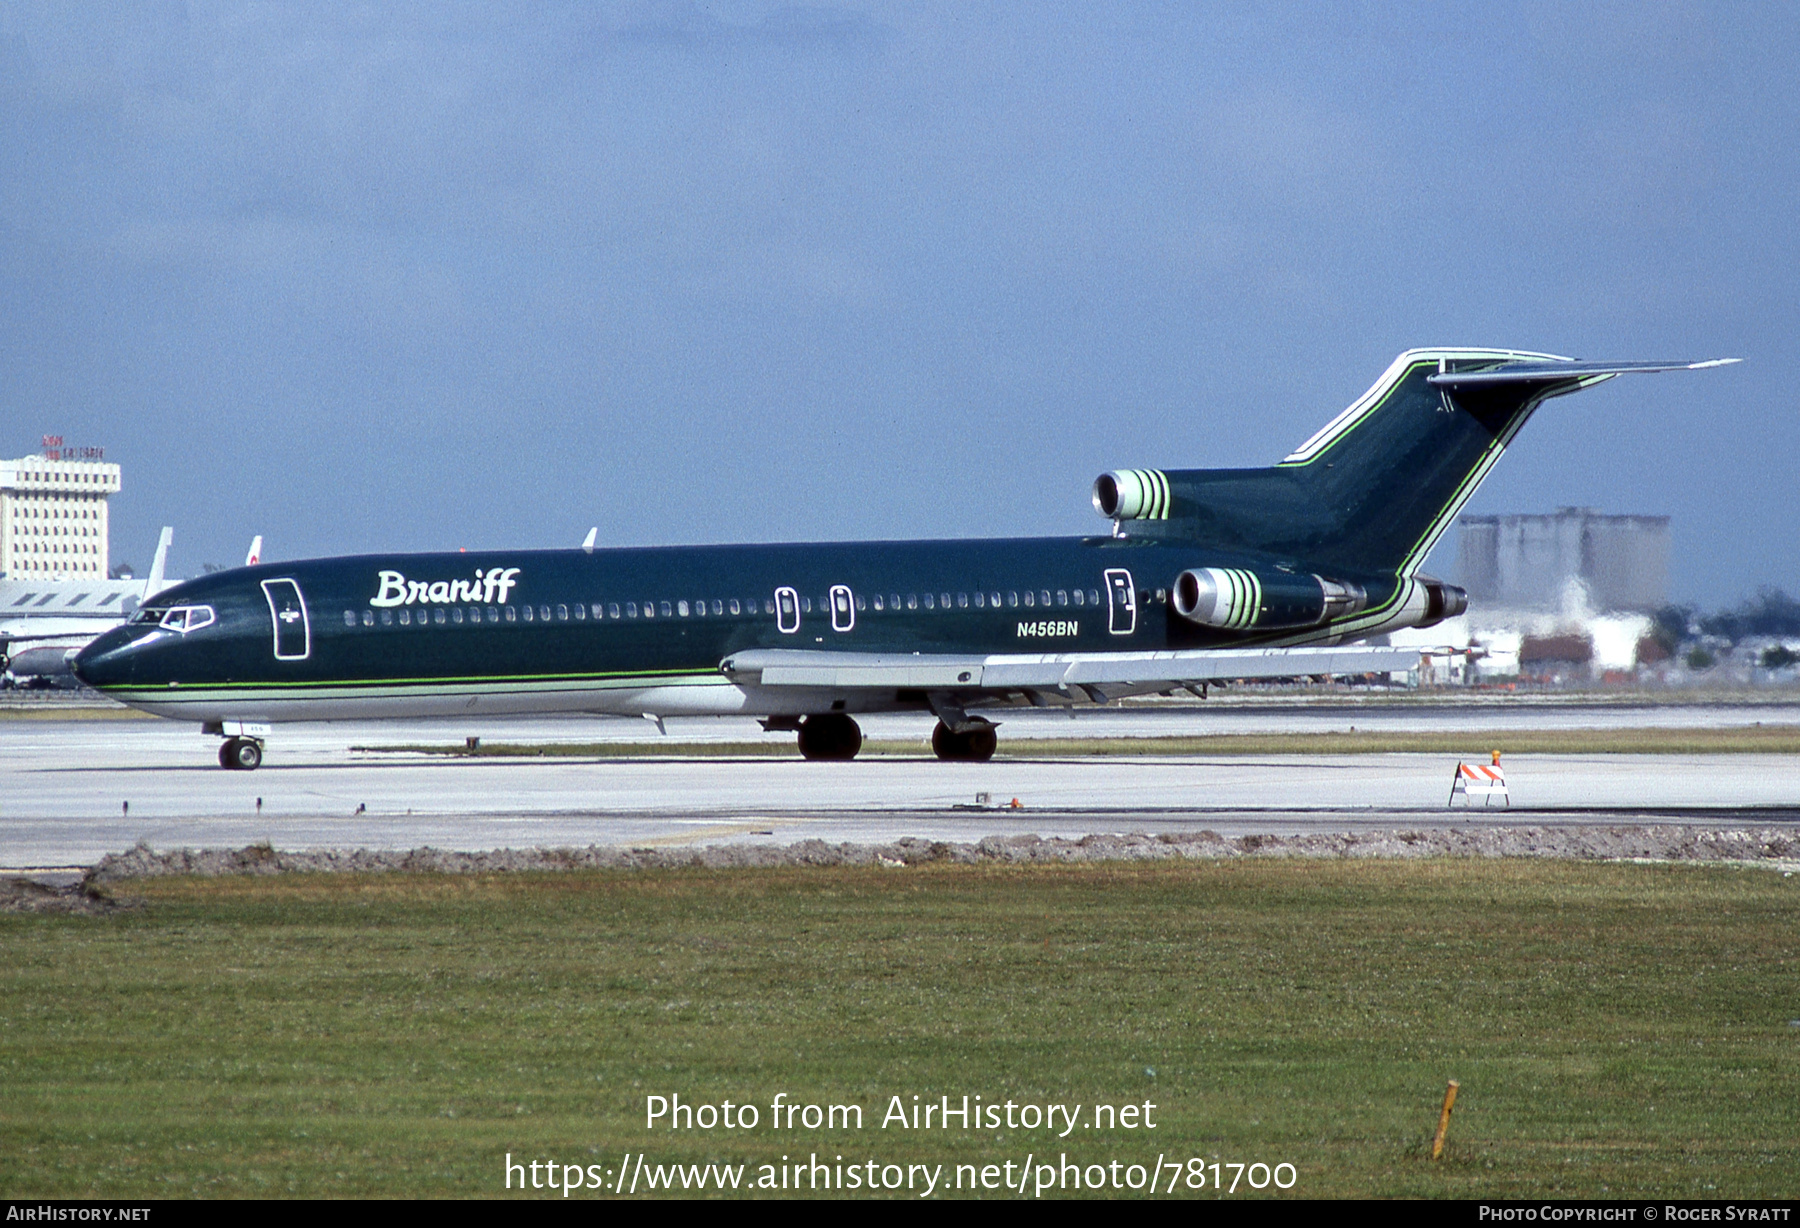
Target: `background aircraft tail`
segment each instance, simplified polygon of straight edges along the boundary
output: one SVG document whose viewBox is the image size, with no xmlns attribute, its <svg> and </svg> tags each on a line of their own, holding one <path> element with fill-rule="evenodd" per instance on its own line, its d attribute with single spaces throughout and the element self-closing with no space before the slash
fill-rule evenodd
<svg viewBox="0 0 1800 1228">
<path fill-rule="evenodd" d="M 1127 523 L 1130 534 L 1176 538 L 1340 573 L 1412 575 L 1541 401 L 1630 372 L 1690 369 L 1738 361 L 1733 359 L 1696 363 L 1600 363 L 1506 350 L 1428 349 L 1402 353 L 1371 389 L 1274 468 L 1247 470 L 1122 470 L 1103 475 L 1095 484 L 1095 503 L 1102 513 Z"/>
</svg>

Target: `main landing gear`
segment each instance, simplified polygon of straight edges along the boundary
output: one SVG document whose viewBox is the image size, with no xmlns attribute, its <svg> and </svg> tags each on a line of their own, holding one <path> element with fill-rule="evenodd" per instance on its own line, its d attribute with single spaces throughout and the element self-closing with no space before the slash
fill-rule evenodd
<svg viewBox="0 0 1800 1228">
<path fill-rule="evenodd" d="M 852 718 L 839 712 L 808 716 L 798 723 L 798 747 L 804 758 L 811 760 L 851 760 L 860 751 L 863 739 L 860 728 Z"/>
<path fill-rule="evenodd" d="M 985 721 L 972 723 L 960 732 L 954 732 L 941 719 L 932 732 L 932 746 L 935 754 L 942 761 L 986 762 L 992 758 L 997 746 L 996 726 Z"/>
<path fill-rule="evenodd" d="M 261 765 L 263 756 L 262 744 L 259 739 L 243 737 L 229 737 L 221 744 L 218 757 L 221 767 L 231 770 L 254 770 Z"/>
</svg>

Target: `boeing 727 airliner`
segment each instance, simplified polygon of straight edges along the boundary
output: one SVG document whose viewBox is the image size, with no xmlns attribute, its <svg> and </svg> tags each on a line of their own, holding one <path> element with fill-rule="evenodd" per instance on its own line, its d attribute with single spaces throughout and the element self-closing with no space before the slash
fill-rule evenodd
<svg viewBox="0 0 1800 1228">
<path fill-rule="evenodd" d="M 1092 500 L 1113 531 L 1093 537 L 361 556 L 253 566 L 204 576 L 162 592 L 79 654 L 74 667 L 84 682 L 130 705 L 223 735 L 220 763 L 239 770 L 259 766 L 270 726 L 282 721 L 511 713 L 747 714 L 796 733 L 806 758 L 852 759 L 862 744 L 854 714 L 908 709 L 936 714 L 933 746 L 941 759 L 986 760 L 997 746 L 991 712 L 1008 705 L 1094 703 L 1226 679 L 1362 673 L 1405 668 L 1401 650 L 1356 643 L 1398 628 L 1430 626 L 1465 609 L 1462 591 L 1418 573 L 1426 556 L 1540 402 L 1628 373 L 1692 369 L 1737 361 L 1592 363 L 1504 349 L 1419 349 L 1402 354 L 1368 392 L 1275 467 L 1244 470 L 1116 470 L 1096 480 Z"/>
</svg>

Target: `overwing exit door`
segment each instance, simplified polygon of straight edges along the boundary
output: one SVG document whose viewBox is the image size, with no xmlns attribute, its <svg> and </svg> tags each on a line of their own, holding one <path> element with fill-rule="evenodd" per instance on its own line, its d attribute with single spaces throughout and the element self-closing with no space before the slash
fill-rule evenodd
<svg viewBox="0 0 1800 1228">
<path fill-rule="evenodd" d="M 855 620 L 855 610 L 852 591 L 847 585 L 836 585 L 830 589 L 831 616 L 833 631 L 843 633 L 853 629 Z"/>
<path fill-rule="evenodd" d="M 778 630 L 785 634 L 797 633 L 800 627 L 800 606 L 797 591 L 791 587 L 780 587 L 775 590 L 775 599 Z"/>
<path fill-rule="evenodd" d="M 264 580 L 261 585 L 270 608 L 273 622 L 274 654 L 277 660 L 304 660 L 310 656 L 310 627 L 304 600 L 296 582 L 290 579 Z"/>
</svg>

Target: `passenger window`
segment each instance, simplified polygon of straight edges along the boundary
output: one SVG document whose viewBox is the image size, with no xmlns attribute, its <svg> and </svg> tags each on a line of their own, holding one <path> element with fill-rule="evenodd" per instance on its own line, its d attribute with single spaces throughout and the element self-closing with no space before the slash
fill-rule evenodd
<svg viewBox="0 0 1800 1228">
<path fill-rule="evenodd" d="M 935 602 L 934 595 L 929 592 L 923 595 L 923 604 L 925 609 L 930 610 L 934 608 Z"/>
<path fill-rule="evenodd" d="M 1084 603 L 1084 592 L 1081 590 L 1075 590 L 1073 594 L 1074 604 L 1081 607 Z"/>
<path fill-rule="evenodd" d="M 1029 608 L 1034 606 L 1034 593 L 1028 590 L 1023 595 L 1023 605 Z"/>
<path fill-rule="evenodd" d="M 585 621 L 586 617 L 586 607 L 582 604 L 576 604 L 573 608 L 573 616 L 578 621 Z"/>
<path fill-rule="evenodd" d="M 558 604 L 556 607 L 556 616 L 558 621 L 569 621 L 569 611 L 566 604 Z"/>
<path fill-rule="evenodd" d="M 393 625 L 393 611 L 390 609 L 382 609 L 380 616 L 381 622 L 383 626 L 389 626 Z"/>
<path fill-rule="evenodd" d="M 728 604 L 729 613 L 733 615 L 738 615 L 741 611 L 739 599 L 731 599 Z"/>
<path fill-rule="evenodd" d="M 976 608 L 984 608 L 985 604 L 985 594 L 979 591 L 974 594 L 974 603 Z"/>
<path fill-rule="evenodd" d="M 1097 590 L 1089 590 L 1089 605 L 1100 605 L 1100 597 Z"/>
<path fill-rule="evenodd" d="M 373 626 L 375 621 L 373 611 L 365 609 L 361 613 L 361 617 L 362 625 L 366 627 Z"/>
<path fill-rule="evenodd" d="M 1069 598 L 1067 590 L 1057 590 L 1056 597 L 1058 606 L 1065 607 L 1069 605 Z"/>
<path fill-rule="evenodd" d="M 680 617 L 687 617 L 691 614 L 689 604 L 686 600 L 682 600 L 677 603 L 677 612 Z"/>
<path fill-rule="evenodd" d="M 528 605 L 522 608 L 523 618 L 525 622 L 530 622 L 534 621 L 534 608 Z"/>
<path fill-rule="evenodd" d="M 451 621 L 457 625 L 461 625 L 464 620 L 464 614 L 461 607 L 454 607 L 450 609 Z"/>
<path fill-rule="evenodd" d="M 608 608 L 608 616 L 613 619 L 618 619 L 621 613 L 619 603 L 609 603 Z"/>
<path fill-rule="evenodd" d="M 884 600 L 881 594 L 875 594 L 873 600 L 873 606 L 876 611 L 882 611 L 884 608 Z"/>
<path fill-rule="evenodd" d="M 411 621 L 410 617 L 410 613 L 407 609 L 403 608 L 399 611 L 398 617 L 400 626 L 409 626 Z"/>
<path fill-rule="evenodd" d="M 969 598 L 967 593 L 957 593 L 957 604 L 958 608 L 969 608 Z"/>
<path fill-rule="evenodd" d="M 500 617 L 498 608 L 494 607 L 487 607 L 486 614 L 486 621 L 489 623 L 497 623 Z"/>
<path fill-rule="evenodd" d="M 666 600 L 659 602 L 659 616 L 666 618 L 672 616 L 671 603 Z"/>
<path fill-rule="evenodd" d="M 644 617 L 648 619 L 652 619 L 656 617 L 656 609 L 654 603 L 648 601 L 643 604 L 642 609 Z"/>
<path fill-rule="evenodd" d="M 1049 607 L 1051 599 L 1048 590 L 1042 590 L 1038 593 L 1040 605 Z"/>
<path fill-rule="evenodd" d="M 1019 606 L 1020 602 L 1019 596 L 1016 591 L 1009 591 L 1007 595 L 1007 603 L 1009 607 L 1015 608 Z"/>
<path fill-rule="evenodd" d="M 909 610 L 916 610 L 919 606 L 919 600 L 916 594 L 907 594 L 906 607 Z"/>
<path fill-rule="evenodd" d="M 517 621 L 517 612 L 515 607 L 509 605 L 504 608 L 506 621 L 510 623 Z"/>
<path fill-rule="evenodd" d="M 604 606 L 600 603 L 593 603 L 591 607 L 593 620 L 601 620 L 604 618 Z"/>
<path fill-rule="evenodd" d="M 638 607 L 635 602 L 627 602 L 625 606 L 626 617 L 629 619 L 636 619 L 639 615 Z"/>
<path fill-rule="evenodd" d="M 861 594 L 857 594 L 855 598 L 856 609 L 859 611 L 865 611 L 867 608 L 867 602 L 865 597 Z"/>
<path fill-rule="evenodd" d="M 356 613 L 351 610 L 344 610 L 344 622 L 347 627 L 355 627 L 357 623 Z"/>
<path fill-rule="evenodd" d="M 725 612 L 724 607 L 724 602 L 720 599 L 713 599 L 711 605 L 711 613 L 715 616 L 720 616 Z"/>
<path fill-rule="evenodd" d="M 548 605 L 542 607 L 538 607 L 538 611 L 539 621 L 549 621 L 551 617 L 551 611 Z"/>
<path fill-rule="evenodd" d="M 813 604 L 810 597 L 805 597 L 801 599 L 802 613 L 811 613 L 813 609 Z"/>
<path fill-rule="evenodd" d="M 446 619 L 446 614 L 444 609 L 440 607 L 433 610 L 433 620 L 436 625 L 441 626 L 445 625 Z"/>
<path fill-rule="evenodd" d="M 773 598 L 767 598 L 762 600 L 763 609 L 765 614 L 773 614 L 775 611 L 775 604 Z"/>
</svg>

